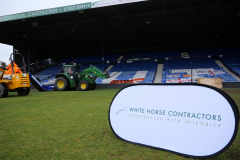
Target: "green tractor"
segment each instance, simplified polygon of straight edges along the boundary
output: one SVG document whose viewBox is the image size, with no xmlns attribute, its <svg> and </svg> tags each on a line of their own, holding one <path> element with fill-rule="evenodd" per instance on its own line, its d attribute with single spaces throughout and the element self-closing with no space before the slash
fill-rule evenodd
<svg viewBox="0 0 240 160">
<path fill-rule="evenodd" d="M 81 64 L 77 65 L 78 64 L 74 64 L 72 65 L 64 65 L 63 67 L 63 71 L 60 72 L 56 77 L 55 85 L 55 89 L 59 91 L 74 90 L 75 90 L 78 86 L 81 91 L 94 90 L 96 87 L 96 83 L 95 81 L 98 77 L 103 78 L 109 78 L 109 74 L 106 72 L 104 72 L 98 68 L 94 66 L 90 65 L 90 67 L 81 72 L 80 70 L 81 66 Z"/>
</svg>

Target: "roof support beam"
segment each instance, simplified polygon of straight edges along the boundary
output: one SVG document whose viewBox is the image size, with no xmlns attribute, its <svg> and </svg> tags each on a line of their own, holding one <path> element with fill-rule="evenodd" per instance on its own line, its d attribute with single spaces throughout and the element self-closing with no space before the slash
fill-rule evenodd
<svg viewBox="0 0 240 160">
<path fill-rule="evenodd" d="M 133 20 L 134 18 L 134 23 L 136 34 L 139 35 L 139 32 L 136 20 L 136 15 L 134 13 Z M 139 40 L 139 37 L 138 38 Z"/>
<path fill-rule="evenodd" d="M 31 45 L 31 40 L 30 39 L 31 35 L 30 28 L 28 28 L 28 73 L 30 73 L 30 60 L 31 50 L 31 46 L 30 43 Z M 22 64 L 24 65 L 26 64 Z M 25 67 L 26 66 L 24 66 L 24 67 Z"/>
<path fill-rule="evenodd" d="M 206 24 L 214 12 L 218 6 L 221 0 L 218 0 L 218 1 L 213 9 L 210 14 L 205 23 L 205 26 Z"/>
<path fill-rule="evenodd" d="M 94 31 L 94 29 L 82 22 L 80 20 L 68 13 L 66 13 L 68 16 L 74 19 L 80 24 L 84 25 L 85 26 L 93 31 Z"/>
<path fill-rule="evenodd" d="M 163 0 L 163 4 L 164 16 L 165 26 L 165 30 L 167 28 L 166 25 L 166 12 L 165 1 Z"/>
<path fill-rule="evenodd" d="M 118 13 L 113 7 L 112 5 L 111 7 L 113 10 L 117 15 L 123 23 L 125 26 L 126 24 L 125 22 Z"/>
</svg>

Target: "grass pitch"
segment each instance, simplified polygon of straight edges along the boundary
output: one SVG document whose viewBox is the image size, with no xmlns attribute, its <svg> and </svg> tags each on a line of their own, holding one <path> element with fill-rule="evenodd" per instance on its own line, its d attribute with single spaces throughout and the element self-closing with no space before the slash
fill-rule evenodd
<svg viewBox="0 0 240 160">
<path fill-rule="evenodd" d="M 55 92 L 39 92 L 35 90 L 31 90 L 30 95 L 21 97 L 14 92 L 9 94 L 7 98 L 0 99 L 0 159 L 170 159 L 185 159 L 185 158 L 171 153 L 139 146 L 124 142 L 118 139 L 113 133 L 110 128 L 108 120 L 108 111 L 110 104 L 118 89 L 101 89 L 87 92 L 76 91 Z M 240 132 L 230 148 L 222 154 L 211 159 L 240 159 Z M 240 108 L 240 89 L 222 89 L 229 94 Z"/>
</svg>

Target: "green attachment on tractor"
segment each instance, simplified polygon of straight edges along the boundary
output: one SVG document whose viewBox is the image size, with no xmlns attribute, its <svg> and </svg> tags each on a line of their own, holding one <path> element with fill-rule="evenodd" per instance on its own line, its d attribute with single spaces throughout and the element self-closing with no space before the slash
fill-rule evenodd
<svg viewBox="0 0 240 160">
<path fill-rule="evenodd" d="M 72 64 L 74 65 L 64 65 L 63 67 L 63 71 L 56 76 L 55 86 L 56 90 L 60 91 L 71 90 L 75 90 L 78 86 L 81 91 L 94 90 L 96 87 L 96 83 L 95 81 L 98 77 L 103 78 L 109 78 L 109 74 L 108 73 L 103 71 L 95 66 L 90 65 L 90 67 L 81 72 L 80 71 L 81 64 L 75 65 L 77 64 Z"/>
</svg>

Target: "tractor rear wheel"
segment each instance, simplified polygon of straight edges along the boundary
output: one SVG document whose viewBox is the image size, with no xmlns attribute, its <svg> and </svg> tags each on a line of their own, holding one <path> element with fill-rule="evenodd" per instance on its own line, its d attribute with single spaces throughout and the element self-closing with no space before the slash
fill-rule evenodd
<svg viewBox="0 0 240 160">
<path fill-rule="evenodd" d="M 79 82 L 79 89 L 82 91 L 87 91 L 89 88 L 89 82 L 85 81 L 87 80 L 83 80 Z"/>
<path fill-rule="evenodd" d="M 58 77 L 60 78 L 57 78 L 55 82 L 55 86 L 56 90 L 60 91 L 64 91 L 67 90 L 67 89 L 69 85 L 67 80 L 63 77 Z"/>
<path fill-rule="evenodd" d="M 0 84 L 0 98 L 2 98 L 7 97 L 8 93 L 8 89 L 6 85 L 4 84 Z"/>
<path fill-rule="evenodd" d="M 21 96 L 28 95 L 30 92 L 30 87 L 25 87 L 27 88 L 21 88 L 17 89 L 17 93 Z"/>
</svg>

